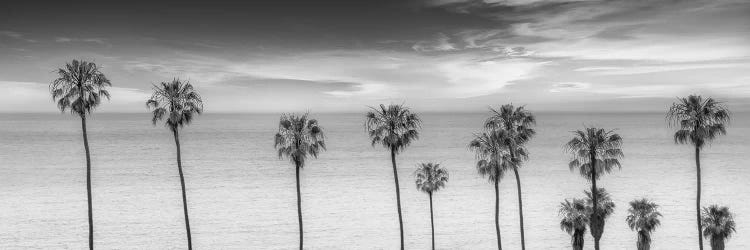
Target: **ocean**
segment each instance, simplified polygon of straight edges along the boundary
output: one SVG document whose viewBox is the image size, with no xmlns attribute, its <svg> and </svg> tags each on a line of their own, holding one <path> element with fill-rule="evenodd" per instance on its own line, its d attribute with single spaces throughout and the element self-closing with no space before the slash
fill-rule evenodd
<svg viewBox="0 0 750 250">
<path fill-rule="evenodd" d="M 635 249 L 636 235 L 625 223 L 629 201 L 645 196 L 659 204 L 663 223 L 653 234 L 652 249 L 696 249 L 694 151 L 689 145 L 675 145 L 662 113 L 538 113 L 537 135 L 529 144 L 530 159 L 521 168 L 527 249 L 570 249 L 570 237 L 559 227 L 558 207 L 564 199 L 583 197 L 589 182 L 568 169 L 569 155 L 562 149 L 574 130 L 591 125 L 614 129 L 624 138 L 622 168 L 604 176 L 598 183 L 610 192 L 617 209 L 607 221 L 601 243 L 603 249 Z M 278 158 L 272 144 L 279 116 L 263 114 L 204 114 L 180 132 L 194 249 L 295 249 L 298 242 L 294 167 L 289 162 Z M 85 249 L 88 243 L 85 177 L 85 162 L 79 118 L 66 114 L 0 114 L 0 249 Z M 152 126 L 149 114 L 121 114 L 95 113 L 88 123 L 92 159 L 95 244 L 98 249 L 186 249 L 186 241 L 173 135 L 162 125 Z M 392 170 L 388 151 L 379 146 L 372 147 L 363 127 L 363 114 L 312 114 L 325 129 L 328 150 L 306 164 L 301 176 L 306 249 L 398 249 L 399 230 Z M 430 224 L 428 196 L 415 188 L 413 172 L 419 162 L 437 162 L 450 171 L 448 186 L 434 195 L 435 242 L 438 249 L 495 249 L 494 187 L 476 172 L 474 155 L 466 147 L 488 114 L 482 113 L 424 113 L 420 139 L 397 156 L 407 249 L 428 249 L 430 245 Z M 702 151 L 703 203 L 726 205 L 734 212 L 738 233 L 727 242 L 727 249 L 750 249 L 750 237 L 744 236 L 750 229 L 750 171 L 747 161 L 750 150 L 750 114 L 736 112 L 727 134 Z M 509 173 L 500 183 L 500 217 L 503 248 L 520 249 L 515 178 Z M 585 249 L 593 249 L 593 240 L 587 231 Z"/>
</svg>

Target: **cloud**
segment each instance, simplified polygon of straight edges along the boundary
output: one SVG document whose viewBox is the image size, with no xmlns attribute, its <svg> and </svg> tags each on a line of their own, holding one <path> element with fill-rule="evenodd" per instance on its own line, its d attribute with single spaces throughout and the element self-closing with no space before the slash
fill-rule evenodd
<svg viewBox="0 0 750 250">
<path fill-rule="evenodd" d="M 597 75 L 626 75 L 645 74 L 672 71 L 684 71 L 689 70 L 712 69 L 739 68 L 745 68 L 750 71 L 750 65 L 749 61 L 744 63 L 704 63 L 682 64 L 669 64 L 649 65 L 639 66 L 617 67 L 584 67 L 575 69 L 574 71 L 585 72 Z"/>
<path fill-rule="evenodd" d="M 56 105 L 51 98 L 49 91 L 48 84 L 34 82 L 12 81 L 8 81 L 0 80 L 0 89 L 4 90 L 0 92 L 0 100 L 4 101 L 0 108 L 0 112 L 49 112 L 58 110 Z M 112 97 L 111 101 L 102 101 L 101 109 L 105 111 L 114 109 L 115 110 L 121 109 L 132 110 L 135 105 L 141 106 L 150 95 L 142 90 L 133 88 L 109 87 L 109 91 Z"/>
<path fill-rule="evenodd" d="M 412 49 L 416 51 L 423 52 L 444 51 L 448 51 L 457 50 L 454 44 L 450 42 L 450 38 L 442 33 L 438 33 L 436 40 L 422 41 L 417 43 L 412 46 Z"/>
<path fill-rule="evenodd" d="M 474 0 L 429 0 L 424 2 L 425 4 L 434 6 L 451 5 L 463 4 L 472 3 L 481 3 L 489 5 L 502 6 L 520 6 L 537 4 L 556 3 L 584 2 L 585 1 L 598 1 L 596 0 L 478 0 L 480 1 Z"/>
<path fill-rule="evenodd" d="M 553 87 L 549 89 L 549 92 L 557 93 L 560 92 L 575 91 L 579 91 L 589 89 L 592 85 L 588 83 L 578 82 L 559 82 L 561 83 L 556 83 L 551 86 Z"/>
<path fill-rule="evenodd" d="M 479 1 L 457 0 L 426 1 L 427 6 L 495 20 L 500 28 L 479 30 L 470 28 L 456 33 L 457 38 L 450 39 L 466 42 L 465 48 L 506 48 L 521 47 L 533 52 L 536 57 L 606 60 L 648 60 L 678 62 L 733 59 L 750 57 L 750 27 L 746 13 L 750 10 L 750 5 L 731 0 L 708 1 L 696 0 L 673 2 L 647 1 L 618 1 L 518 0 L 489 0 Z"/>
<path fill-rule="evenodd" d="M 107 46 L 111 46 L 112 45 L 106 41 L 108 40 L 101 38 L 78 38 L 60 37 L 56 37 L 54 42 L 63 43 L 79 42 L 90 43 L 94 43 L 103 45 Z"/>
<path fill-rule="evenodd" d="M 257 55 L 246 60 L 228 60 L 214 57 L 185 54 L 175 58 L 165 58 L 158 63 L 141 60 L 128 61 L 124 67 L 136 75 L 145 71 L 160 74 L 166 79 L 177 77 L 187 78 L 203 85 L 218 87 L 223 85 L 256 84 L 260 81 L 281 83 L 281 81 L 266 79 L 283 79 L 284 84 L 295 84 L 302 86 L 313 84 L 323 86 L 319 83 L 355 83 L 338 89 L 320 89 L 319 92 L 338 97 L 356 97 L 370 99 L 429 95 L 438 98 L 450 98 L 480 96 L 496 93 L 516 81 L 531 77 L 536 69 L 542 68 L 545 62 L 521 58 L 511 59 L 504 57 L 489 57 L 482 52 L 451 54 L 427 55 L 417 52 L 407 52 L 368 50 L 331 50 L 299 53 L 291 55 Z"/>
<path fill-rule="evenodd" d="M 11 38 L 27 42 L 32 43 L 36 43 L 37 41 L 33 39 L 29 39 L 27 38 L 22 34 L 17 32 L 4 30 L 5 31 L 0 31 L 0 36 L 10 37 Z"/>
</svg>

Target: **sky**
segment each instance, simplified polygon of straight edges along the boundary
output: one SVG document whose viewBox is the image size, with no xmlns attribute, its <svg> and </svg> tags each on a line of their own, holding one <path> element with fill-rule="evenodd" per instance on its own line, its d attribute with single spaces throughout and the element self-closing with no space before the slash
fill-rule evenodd
<svg viewBox="0 0 750 250">
<path fill-rule="evenodd" d="M 112 99 L 97 108 L 102 112 L 146 112 L 145 104 L 154 84 L 176 78 L 191 82 L 204 98 L 206 112 L 358 112 L 381 103 L 405 104 L 416 110 L 428 112 L 484 112 L 491 106 L 512 103 L 540 111 L 663 111 L 679 96 L 698 94 L 715 97 L 736 110 L 750 110 L 750 1 L 744 0 L 392 0 L 242 1 L 66 1 L 44 2 L 31 0 L 0 2 L 0 112 L 56 112 L 47 87 L 55 77 L 55 70 L 76 58 L 95 62 L 112 82 Z"/>
</svg>

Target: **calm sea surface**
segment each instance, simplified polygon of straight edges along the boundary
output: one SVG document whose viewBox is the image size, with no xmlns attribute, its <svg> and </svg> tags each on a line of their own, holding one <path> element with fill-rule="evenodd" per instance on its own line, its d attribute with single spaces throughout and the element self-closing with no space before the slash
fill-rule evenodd
<svg viewBox="0 0 750 250">
<path fill-rule="evenodd" d="M 538 134 L 528 147 L 531 158 L 520 171 L 523 189 L 527 249 L 569 249 L 570 237 L 559 228 L 558 205 L 566 198 L 581 197 L 590 184 L 567 168 L 568 156 L 561 147 L 571 136 L 570 131 L 588 125 L 616 128 L 623 137 L 625 157 L 622 169 L 604 177 L 600 182 L 611 194 L 617 206 L 615 213 L 607 222 L 602 244 L 603 249 L 635 249 L 636 234 L 624 223 L 629 200 L 648 197 L 661 205 L 662 225 L 653 235 L 653 249 L 695 249 L 697 244 L 694 213 L 695 173 L 693 150 L 688 146 L 674 145 L 662 113 L 618 114 L 542 114 L 538 115 Z M 298 243 L 294 168 L 285 160 L 279 160 L 273 148 L 273 135 L 277 127 L 278 115 L 224 114 L 204 114 L 181 133 L 193 240 L 196 249 L 294 249 Z M 87 223 L 84 156 L 79 119 L 67 114 L 0 114 L 0 249 L 85 249 L 87 242 Z M 93 196 L 96 247 L 102 249 L 184 249 L 186 243 L 173 135 L 163 126 L 151 126 L 149 114 L 95 114 L 88 125 L 93 167 Z M 301 178 L 306 247 L 310 249 L 398 249 L 399 237 L 394 186 L 388 151 L 371 147 L 363 128 L 362 114 L 314 114 L 326 130 L 328 150 L 304 168 Z M 417 163 L 427 161 L 439 162 L 450 170 L 450 183 L 434 197 L 436 244 L 439 249 L 491 249 L 495 246 L 493 186 L 475 172 L 473 154 L 467 150 L 467 143 L 480 128 L 486 114 L 422 114 L 424 122 L 421 138 L 398 157 L 407 249 L 429 249 L 430 229 L 428 197 L 415 188 L 412 174 Z M 703 204 L 725 204 L 735 213 L 738 233 L 727 242 L 727 249 L 750 249 L 750 213 L 750 169 L 747 162 L 750 151 L 750 115 L 737 112 L 727 135 L 703 151 Z M 509 249 L 520 248 L 515 180 L 509 175 L 501 182 L 501 229 L 503 246 Z M 586 249 L 593 249 L 593 240 L 587 232 Z"/>
</svg>

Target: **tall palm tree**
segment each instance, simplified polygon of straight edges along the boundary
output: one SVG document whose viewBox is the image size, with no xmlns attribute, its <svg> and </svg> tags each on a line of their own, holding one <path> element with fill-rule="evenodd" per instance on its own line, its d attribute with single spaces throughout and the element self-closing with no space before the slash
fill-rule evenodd
<svg viewBox="0 0 750 250">
<path fill-rule="evenodd" d="M 571 201 L 566 199 L 560 206 L 559 214 L 562 218 L 560 224 L 561 230 L 566 231 L 571 237 L 572 250 L 583 250 L 584 242 L 584 236 L 590 216 L 587 210 L 586 203 L 583 199 L 574 199 Z"/>
<path fill-rule="evenodd" d="M 175 79 L 170 82 L 162 82 L 158 85 L 153 86 L 154 93 L 146 103 L 147 107 L 152 110 L 152 122 L 155 126 L 159 120 L 165 119 L 165 125 L 173 134 L 175 142 L 177 155 L 177 163 L 181 185 L 183 205 L 183 210 L 185 222 L 188 244 L 188 249 L 192 249 L 192 243 L 184 178 L 181 160 L 181 151 L 179 137 L 179 129 L 190 124 L 196 114 L 201 114 L 203 110 L 203 103 L 200 96 L 189 82 L 183 82 L 178 79 Z"/>
<path fill-rule="evenodd" d="M 448 180 L 449 176 L 446 169 L 435 163 L 420 163 L 415 173 L 415 181 L 417 189 L 428 194 L 430 205 L 431 224 L 432 240 L 432 249 L 435 250 L 434 222 L 432 197 L 433 193 L 444 187 Z"/>
<path fill-rule="evenodd" d="M 519 211 L 521 245 L 521 249 L 525 250 L 525 242 L 524 231 L 523 214 L 522 195 L 520 178 L 518 172 L 518 167 L 520 167 L 520 162 L 526 160 L 525 154 L 520 156 L 514 153 L 517 150 L 525 150 L 523 146 L 535 135 L 535 131 L 532 127 L 537 123 L 534 115 L 522 106 L 516 108 L 511 104 L 504 104 L 499 110 L 491 109 L 492 115 L 485 123 L 485 127 L 489 129 L 501 129 L 507 131 L 508 136 L 504 142 L 509 149 L 511 158 L 519 163 L 512 168 L 516 179 Z"/>
<path fill-rule="evenodd" d="M 710 98 L 704 98 L 698 95 L 691 95 L 685 98 L 678 98 L 678 101 L 672 104 L 667 114 L 667 119 L 670 126 L 679 128 L 674 135 L 674 141 L 678 144 L 685 144 L 689 143 L 693 145 L 695 149 L 696 175 L 697 188 L 696 195 L 696 215 L 698 231 L 699 249 L 703 250 L 700 208 L 701 210 L 701 177 L 700 154 L 701 149 L 720 135 L 726 134 L 726 125 L 730 120 L 730 112 L 722 103 Z"/>
<path fill-rule="evenodd" d="M 323 130 L 319 125 L 317 120 L 309 118 L 307 113 L 302 115 L 288 114 L 282 115 L 279 122 L 279 129 L 275 136 L 275 140 L 274 147 L 277 149 L 279 158 L 287 158 L 295 165 L 296 173 L 297 203 L 299 230 L 299 243 L 300 249 L 303 249 L 303 226 L 301 206 L 300 181 L 300 171 L 304 166 L 308 156 L 312 156 L 316 158 L 321 150 L 325 150 L 325 144 Z"/>
<path fill-rule="evenodd" d="M 489 181 L 494 184 L 495 190 L 495 221 L 498 249 L 502 249 L 501 244 L 501 238 L 499 224 L 499 183 L 507 170 L 514 168 L 517 163 L 513 159 L 504 141 L 508 136 L 507 131 L 503 130 L 490 130 L 476 135 L 469 145 L 469 149 L 475 152 L 477 163 L 476 167 L 480 175 L 487 176 Z"/>
<path fill-rule="evenodd" d="M 396 190 L 397 206 L 400 230 L 400 241 L 401 249 L 404 250 L 404 242 L 403 223 L 401 210 L 400 193 L 396 160 L 396 155 L 402 151 L 414 141 L 418 139 L 419 134 L 418 130 L 422 124 L 420 118 L 407 107 L 400 105 L 396 105 L 392 104 L 388 106 L 381 104 L 378 109 L 371 107 L 371 111 L 367 112 L 365 116 L 365 127 L 370 137 L 372 146 L 379 144 L 390 150 Z"/>
<path fill-rule="evenodd" d="M 603 216 L 599 210 L 597 194 L 597 187 L 596 183 L 597 179 L 605 173 L 610 173 L 614 167 L 621 167 L 619 160 L 623 155 L 621 148 L 622 142 L 622 138 L 612 130 L 606 130 L 599 128 L 585 128 L 585 130 L 579 130 L 574 132 L 574 137 L 564 146 L 572 155 L 572 160 L 569 165 L 571 171 L 578 168 L 581 175 L 585 178 L 591 181 L 591 191 L 593 194 L 593 209 L 590 221 L 590 230 L 594 240 L 595 249 L 599 250 L 599 241 L 603 233 Z"/>
<path fill-rule="evenodd" d="M 702 223 L 704 228 L 703 231 L 703 237 L 710 238 L 712 250 L 724 250 L 725 246 L 725 240 L 729 239 L 736 231 L 735 226 L 735 222 L 733 218 L 733 214 L 729 211 L 728 207 L 720 207 L 716 205 L 711 205 L 711 206 L 703 208 L 703 214 Z"/>
<path fill-rule="evenodd" d="M 66 64 L 64 68 L 59 68 L 57 71 L 58 78 L 52 81 L 49 87 L 53 100 L 57 102 L 58 108 L 63 112 L 69 110 L 71 114 L 78 115 L 81 119 L 82 134 L 84 145 L 86 161 L 86 178 L 88 211 L 89 239 L 89 248 L 94 249 L 93 234 L 93 217 L 91 179 L 91 164 L 87 133 L 86 118 L 101 102 L 102 98 L 110 99 L 110 95 L 106 88 L 112 85 L 110 82 L 100 70 L 96 64 L 92 62 L 75 60 Z"/>
<path fill-rule="evenodd" d="M 658 210 L 658 205 L 644 198 L 639 200 L 634 200 L 629 203 L 630 207 L 628 210 L 629 215 L 626 217 L 626 221 L 631 230 L 636 231 L 638 235 L 637 246 L 637 250 L 650 250 L 651 234 L 660 224 L 660 220 L 661 214 Z"/>
</svg>

